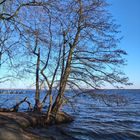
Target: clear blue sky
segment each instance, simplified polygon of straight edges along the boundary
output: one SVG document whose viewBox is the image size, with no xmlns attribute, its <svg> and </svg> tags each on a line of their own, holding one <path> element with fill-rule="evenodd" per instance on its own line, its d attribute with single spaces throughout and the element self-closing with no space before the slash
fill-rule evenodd
<svg viewBox="0 0 140 140">
<path fill-rule="evenodd" d="M 126 63 L 129 65 L 125 66 L 124 71 L 129 78 L 133 85 L 125 88 L 136 88 L 140 89 L 140 0 L 107 0 L 111 5 L 109 8 L 110 13 L 112 13 L 112 15 L 116 20 L 117 24 L 120 24 L 121 26 L 120 30 L 122 31 L 121 35 L 124 37 L 120 44 L 119 44 L 121 48 L 127 51 L 128 55 L 126 58 L 128 62 Z M 19 87 L 17 88 L 23 88 L 23 84 L 22 82 L 18 82 Z M 6 85 L 2 87 L 5 88 Z M 109 86 L 108 88 L 110 88 Z"/>
<path fill-rule="evenodd" d="M 117 23 L 121 25 L 120 31 L 121 29 L 122 33 L 121 33 L 124 38 L 123 39 L 119 45 L 124 49 L 127 51 L 128 55 L 126 58 L 128 62 L 126 63 L 129 64 L 125 67 L 124 72 L 126 73 L 130 80 L 130 82 L 133 82 L 133 86 L 128 87 L 131 88 L 139 88 L 140 90 L 140 0 L 108 0 L 108 1 L 111 5 L 109 8 L 109 9 Z"/>
</svg>

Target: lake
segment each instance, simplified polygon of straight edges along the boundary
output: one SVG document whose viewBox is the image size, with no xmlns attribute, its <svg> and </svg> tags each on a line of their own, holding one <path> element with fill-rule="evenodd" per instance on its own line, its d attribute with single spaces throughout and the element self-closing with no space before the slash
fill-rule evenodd
<svg viewBox="0 0 140 140">
<path fill-rule="evenodd" d="M 116 105 L 109 106 L 104 103 L 104 102 L 97 100 L 96 100 L 90 96 L 84 95 L 79 96 L 81 97 L 76 97 L 73 102 L 73 107 L 69 106 L 65 106 L 63 110 L 70 114 L 76 119 L 72 123 L 66 124 L 49 126 L 47 129 L 43 128 L 39 128 L 31 129 L 30 130 L 45 136 L 52 136 L 57 140 L 140 140 L 140 90 L 130 89 L 132 90 L 105 90 L 100 92 L 103 93 L 107 95 L 112 94 L 116 94 L 121 95 L 130 100 L 126 103 L 128 104 L 118 106 Z M 22 99 L 27 96 L 32 103 L 34 104 L 34 90 L 27 90 L 22 94 L 0 94 L 0 106 L 9 108 Z M 24 103 L 20 108 L 21 110 L 25 110 L 27 106 Z M 41 98 L 43 97 L 44 93 L 42 93 Z"/>
</svg>

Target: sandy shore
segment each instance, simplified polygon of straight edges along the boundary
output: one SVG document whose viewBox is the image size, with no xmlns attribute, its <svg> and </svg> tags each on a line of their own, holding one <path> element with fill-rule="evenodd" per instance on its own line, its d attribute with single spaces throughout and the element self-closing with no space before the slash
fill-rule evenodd
<svg viewBox="0 0 140 140">
<path fill-rule="evenodd" d="M 52 138 L 39 136 L 38 134 L 32 133 L 26 130 L 28 128 L 35 125 L 36 123 L 36 118 L 27 113 L 23 113 L 19 112 L 18 113 L 12 112 L 0 112 L 0 140 L 52 140 Z"/>
</svg>

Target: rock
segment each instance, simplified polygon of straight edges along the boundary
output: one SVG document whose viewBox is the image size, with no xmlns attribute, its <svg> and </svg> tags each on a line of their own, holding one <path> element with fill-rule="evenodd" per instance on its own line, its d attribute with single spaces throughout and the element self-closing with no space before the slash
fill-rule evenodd
<svg viewBox="0 0 140 140">
<path fill-rule="evenodd" d="M 58 112 L 55 118 L 55 123 L 57 124 L 68 123 L 73 121 L 74 120 L 73 117 L 64 112 Z"/>
</svg>

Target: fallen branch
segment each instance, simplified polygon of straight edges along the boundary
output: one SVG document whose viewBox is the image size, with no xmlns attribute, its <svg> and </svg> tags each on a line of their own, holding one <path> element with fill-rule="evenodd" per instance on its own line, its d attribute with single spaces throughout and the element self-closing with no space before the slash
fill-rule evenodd
<svg viewBox="0 0 140 140">
<path fill-rule="evenodd" d="M 28 110 L 32 110 L 32 107 L 30 102 L 28 100 L 27 102 L 27 97 L 26 97 L 18 103 L 16 105 L 9 109 L 5 108 L 0 108 L 0 112 L 18 112 L 19 108 L 20 105 L 25 102 L 27 103 L 29 107 L 28 106 Z"/>
</svg>

